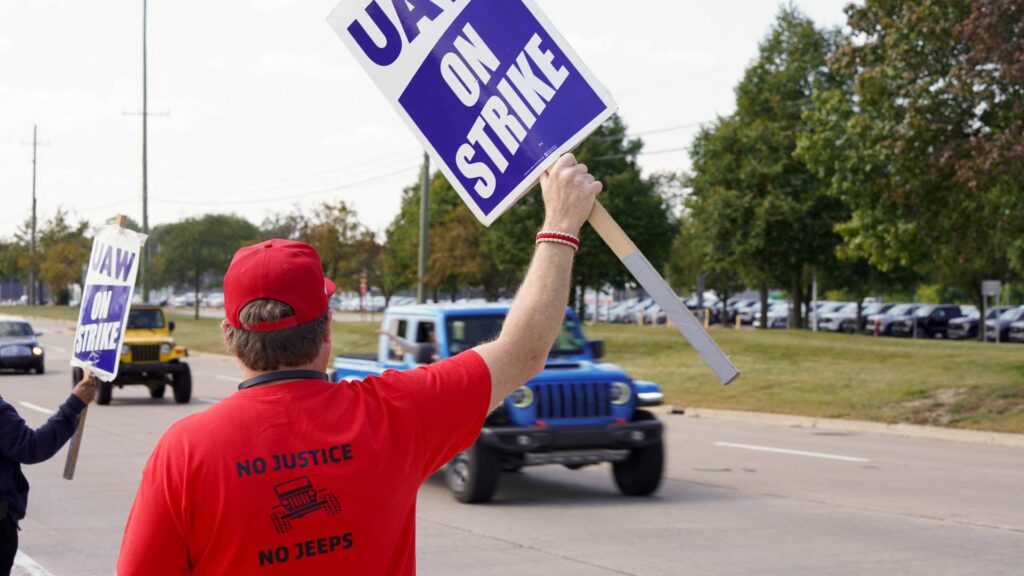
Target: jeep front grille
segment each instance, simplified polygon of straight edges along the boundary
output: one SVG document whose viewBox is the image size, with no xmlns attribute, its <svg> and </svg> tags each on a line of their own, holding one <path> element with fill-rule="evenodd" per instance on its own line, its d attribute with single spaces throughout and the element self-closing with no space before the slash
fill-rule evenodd
<svg viewBox="0 0 1024 576">
<path fill-rule="evenodd" d="M 586 382 L 584 383 L 574 383 L 536 384 L 535 389 L 537 400 L 537 417 L 542 420 L 557 419 L 572 419 L 610 417 L 611 413 L 610 382 Z"/>
<path fill-rule="evenodd" d="M 285 500 L 285 506 L 289 508 L 299 508 L 307 505 L 313 502 L 313 500 L 308 493 L 301 493 L 301 494 L 290 496 Z"/>
<path fill-rule="evenodd" d="M 130 345 L 133 362 L 160 362 L 160 345 L 157 344 L 153 345 L 146 344 L 148 345 Z"/>
</svg>

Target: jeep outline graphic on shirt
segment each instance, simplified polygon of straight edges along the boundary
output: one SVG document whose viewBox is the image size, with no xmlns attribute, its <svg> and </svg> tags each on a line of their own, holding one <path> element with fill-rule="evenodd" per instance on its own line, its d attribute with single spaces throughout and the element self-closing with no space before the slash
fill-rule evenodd
<svg viewBox="0 0 1024 576">
<path fill-rule="evenodd" d="M 279 503 L 273 507 L 270 519 L 275 530 L 282 535 L 292 530 L 292 521 L 302 518 L 312 513 L 322 510 L 329 516 L 334 516 L 340 513 L 342 509 L 337 497 L 326 489 L 317 490 L 308 476 L 304 475 L 278 484 L 274 488 Z"/>
</svg>

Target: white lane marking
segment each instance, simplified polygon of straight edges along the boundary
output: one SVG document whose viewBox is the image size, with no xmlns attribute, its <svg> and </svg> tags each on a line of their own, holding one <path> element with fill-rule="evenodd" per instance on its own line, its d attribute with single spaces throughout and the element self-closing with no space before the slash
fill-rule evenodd
<svg viewBox="0 0 1024 576">
<path fill-rule="evenodd" d="M 240 382 L 239 378 L 237 377 L 228 376 L 220 375 L 214 375 L 214 377 L 220 380 L 232 382 L 236 383 Z"/>
<path fill-rule="evenodd" d="M 64 348 L 51 345 L 47 347 L 50 349 L 55 350 L 63 354 L 67 354 L 68 350 Z"/>
<path fill-rule="evenodd" d="M 802 456 L 815 458 L 864 463 L 865 462 L 870 462 L 871 459 L 855 457 L 813 452 L 786 449 L 752 445 L 723 442 L 714 442 L 716 446 L 744 449 L 748 450 Z"/>
<path fill-rule="evenodd" d="M 39 412 L 44 414 L 51 415 L 56 411 L 30 403 L 29 402 L 19 401 L 19 404 L 26 408 Z"/>
<path fill-rule="evenodd" d="M 196 400 L 203 403 L 215 404 L 219 402 L 220 399 L 208 397 L 196 396 L 195 399 Z"/>
<path fill-rule="evenodd" d="M 14 565 L 19 568 L 22 569 L 27 576 L 53 576 L 53 574 L 44 568 L 34 560 L 19 550 L 16 555 Z"/>
</svg>

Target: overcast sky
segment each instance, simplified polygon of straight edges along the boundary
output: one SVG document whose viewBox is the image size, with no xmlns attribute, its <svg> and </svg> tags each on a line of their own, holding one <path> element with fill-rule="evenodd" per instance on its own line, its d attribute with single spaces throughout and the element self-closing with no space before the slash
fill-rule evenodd
<svg viewBox="0 0 1024 576">
<path fill-rule="evenodd" d="M 350 202 L 369 227 L 381 232 L 398 211 L 402 188 L 416 181 L 421 154 L 415 140 L 325 22 L 337 0 L 149 0 L 150 111 L 164 115 L 150 117 L 150 218 L 153 225 L 208 212 L 233 212 L 259 223 L 267 216 L 340 198 Z M 141 221 L 141 120 L 133 114 L 141 110 L 141 1 L 0 0 L 0 237 L 9 237 L 31 212 L 31 141 L 34 122 L 47 146 L 39 148 L 38 197 L 40 219 L 50 218 L 59 205 L 94 224 L 121 211 Z M 646 171 L 683 170 L 689 166 L 687 151 L 697 125 L 734 110 L 733 89 L 780 7 L 772 0 L 647 0 L 632 2 L 604 0 L 537 0 L 540 5 L 614 97 L 631 132 L 644 135 L 647 154 L 640 159 Z M 798 0 L 794 2 L 820 25 L 843 25 L 845 0 Z"/>
</svg>

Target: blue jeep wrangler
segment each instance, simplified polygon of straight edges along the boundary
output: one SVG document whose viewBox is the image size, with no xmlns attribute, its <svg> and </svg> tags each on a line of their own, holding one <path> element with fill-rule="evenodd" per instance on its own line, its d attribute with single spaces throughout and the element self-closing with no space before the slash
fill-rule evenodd
<svg viewBox="0 0 1024 576">
<path fill-rule="evenodd" d="M 453 459 L 445 469 L 446 480 L 456 499 L 467 504 L 490 501 L 497 488 L 501 471 L 514 472 L 526 466 L 561 464 L 573 470 L 603 462 L 612 463 L 615 482 L 622 493 L 629 495 L 648 495 L 656 491 L 661 481 L 664 459 L 661 424 L 651 412 L 639 408 L 662 404 L 662 393 L 656 383 L 632 380 L 620 367 L 599 361 L 604 351 L 603 341 L 586 341 L 575 311 L 567 309 L 563 327 L 553 346 L 545 370 L 514 393 L 487 417 L 481 434 L 473 446 Z M 392 369 L 405 370 L 459 354 L 498 336 L 510 307 L 506 305 L 462 306 L 450 305 L 425 305 L 390 308 L 385 312 L 377 355 L 336 357 L 333 380 L 357 380 Z"/>
</svg>

